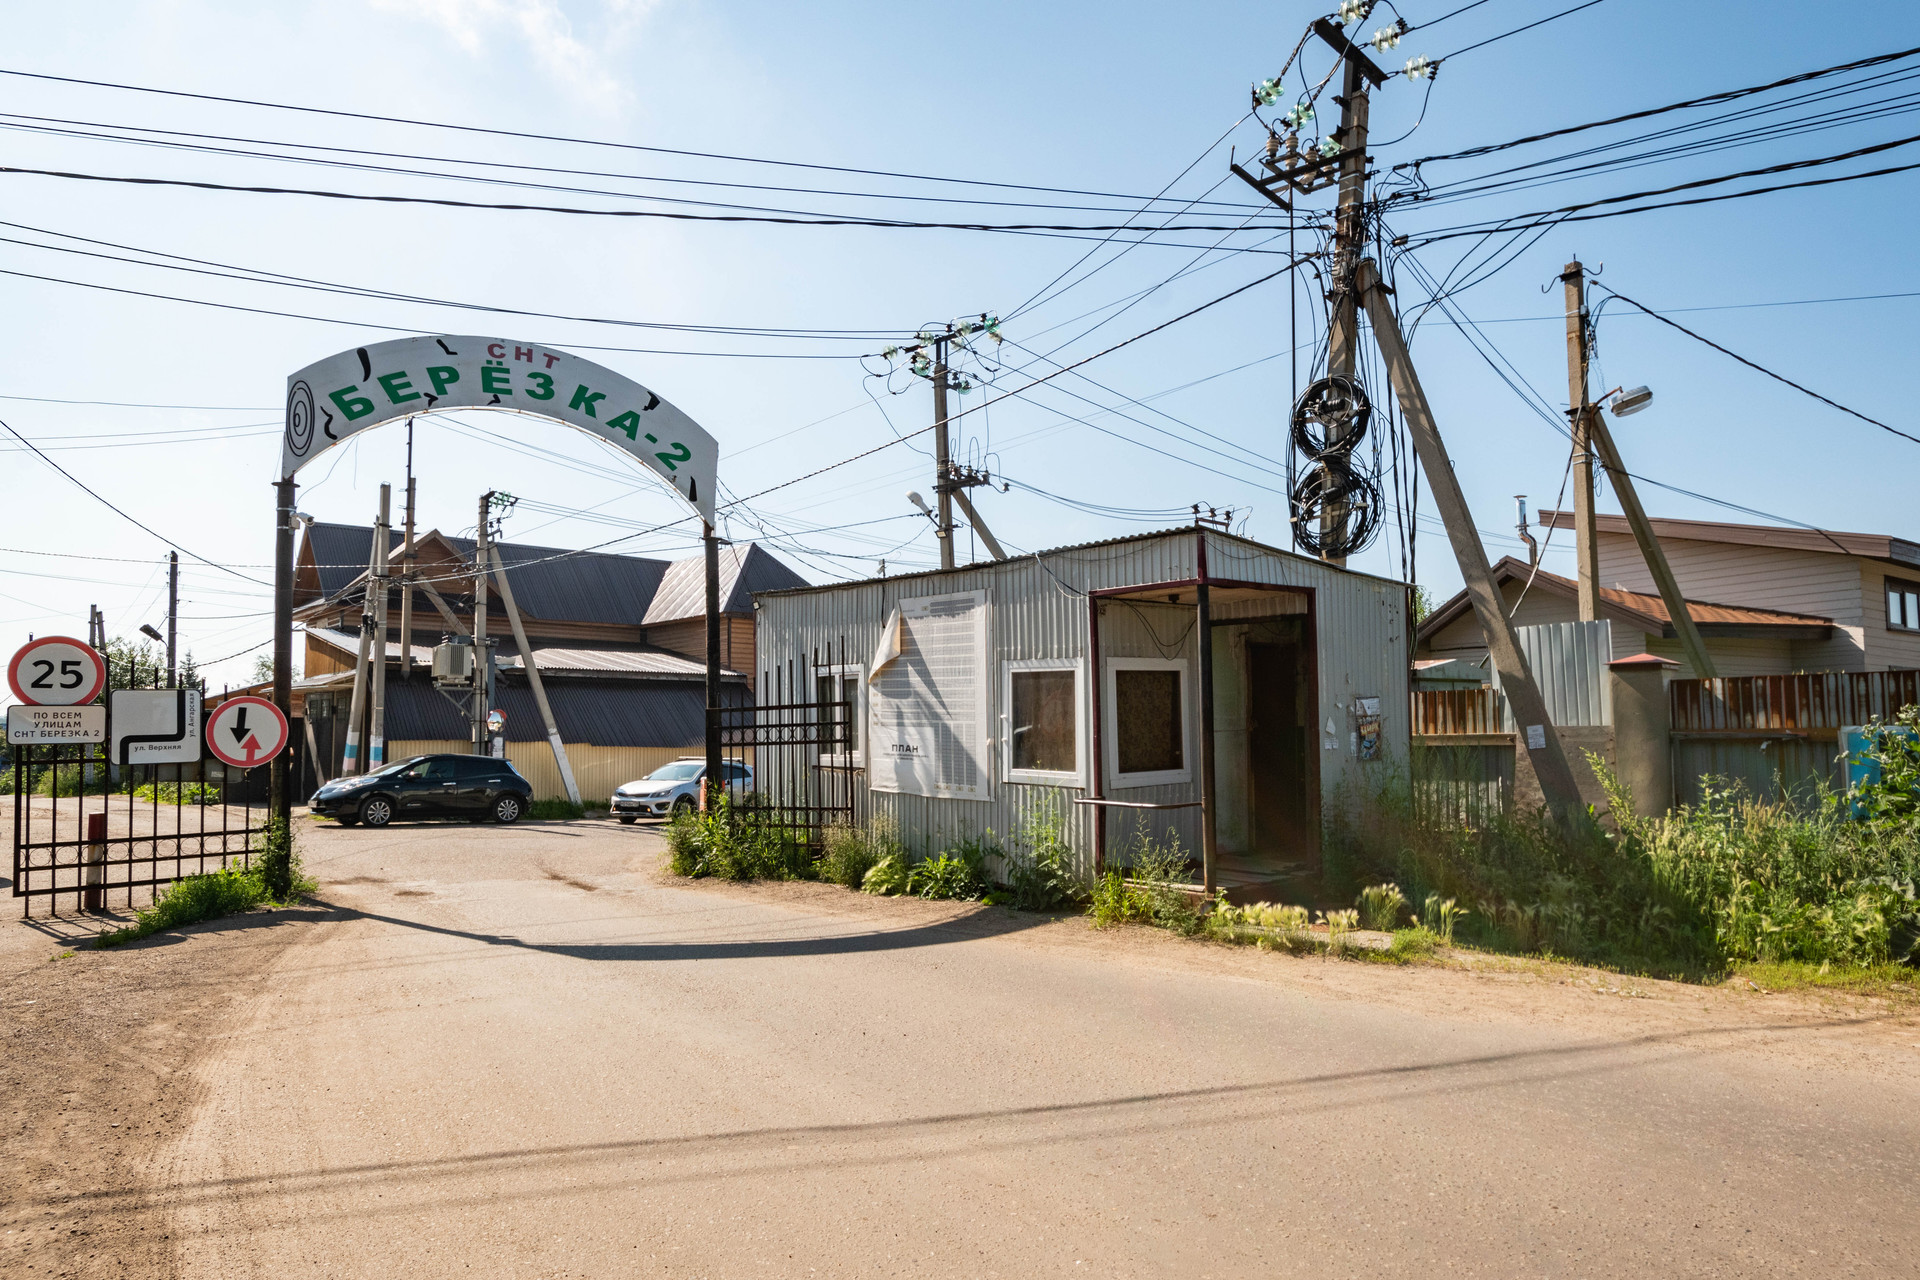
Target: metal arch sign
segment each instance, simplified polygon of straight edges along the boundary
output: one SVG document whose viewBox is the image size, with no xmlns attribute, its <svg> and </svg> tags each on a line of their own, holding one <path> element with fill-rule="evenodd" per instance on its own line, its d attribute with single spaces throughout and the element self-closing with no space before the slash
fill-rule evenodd
<svg viewBox="0 0 1920 1280">
<path fill-rule="evenodd" d="M 289 377 L 280 478 L 291 479 L 305 465 L 354 433 L 423 412 L 456 408 L 505 409 L 550 419 L 587 431 L 630 453 L 674 488 L 710 525 L 713 521 L 718 449 L 715 439 L 689 417 L 650 389 L 604 367 L 551 347 L 496 338 L 447 335 L 394 340 L 349 350 L 311 364 Z"/>
</svg>

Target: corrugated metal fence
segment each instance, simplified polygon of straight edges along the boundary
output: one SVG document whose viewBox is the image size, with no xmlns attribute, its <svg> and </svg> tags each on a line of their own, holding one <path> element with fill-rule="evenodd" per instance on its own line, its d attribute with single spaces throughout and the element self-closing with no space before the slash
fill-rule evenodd
<svg viewBox="0 0 1920 1280">
<path fill-rule="evenodd" d="M 1756 796 L 1813 803 L 1824 791 L 1840 787 L 1838 732 L 1842 727 L 1895 717 L 1904 706 L 1920 704 L 1920 670 L 1859 673 L 1819 673 L 1674 681 L 1668 686 L 1675 804 L 1698 803 L 1705 778 L 1722 777 L 1740 781 Z"/>
<path fill-rule="evenodd" d="M 1557 726 L 1601 726 L 1612 722 L 1611 691 L 1607 664 L 1611 658 L 1610 621 L 1602 620 L 1516 627 L 1518 643 L 1543 697 L 1550 720 Z M 1507 710 L 1505 728 L 1514 731 L 1511 713 Z M 1498 670 L 1491 671 L 1496 688 L 1499 684 Z"/>
</svg>

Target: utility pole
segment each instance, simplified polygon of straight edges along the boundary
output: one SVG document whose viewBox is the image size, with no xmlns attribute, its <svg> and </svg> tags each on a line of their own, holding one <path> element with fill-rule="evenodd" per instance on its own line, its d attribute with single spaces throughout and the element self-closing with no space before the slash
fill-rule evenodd
<svg viewBox="0 0 1920 1280">
<path fill-rule="evenodd" d="M 384 721 L 386 686 L 386 640 L 390 597 L 389 584 L 390 510 L 391 490 L 389 484 L 381 484 L 379 494 L 379 504 L 373 551 L 373 568 L 369 583 L 372 608 L 372 637 L 371 706 L 369 720 L 367 759 L 369 770 L 376 770 L 384 766 Z"/>
<path fill-rule="evenodd" d="M 1520 648 L 1517 635 L 1492 576 L 1484 548 L 1374 262 L 1363 259 L 1356 272 L 1355 285 L 1368 314 L 1406 424 L 1446 528 L 1470 601 L 1487 640 L 1490 656 L 1519 729 L 1517 750 L 1526 750 L 1548 810 L 1563 820 L 1581 812 L 1581 797 L 1562 744 Z"/>
<path fill-rule="evenodd" d="M 415 508 L 416 488 L 413 470 L 413 419 L 408 419 L 404 530 L 404 539 L 402 553 L 402 591 L 400 605 L 400 636 L 402 660 L 402 681 L 411 681 L 413 622 L 413 606 L 415 563 Z"/>
<path fill-rule="evenodd" d="M 1578 618 L 1584 622 L 1599 619 L 1599 575 L 1592 419 L 1597 411 L 1589 402 L 1588 377 L 1588 317 L 1585 299 L 1583 264 L 1577 259 L 1567 264 L 1561 277 L 1565 291 L 1569 400 L 1574 452 L 1573 465 L 1574 511 L 1578 589 Z"/>
<path fill-rule="evenodd" d="M 936 430 L 936 533 L 939 543 L 942 570 L 951 570 L 956 566 L 953 538 L 951 459 L 948 417 L 948 375 L 947 362 L 948 336 L 944 334 L 935 339 L 933 369 L 932 373 Z"/>
<path fill-rule="evenodd" d="M 490 515 L 494 491 L 490 490 L 479 498 L 473 585 L 473 685 L 471 738 L 474 755 L 487 755 L 487 725 L 490 664 L 487 655 L 487 607 Z"/>
<path fill-rule="evenodd" d="M 167 689 L 176 688 L 177 673 L 178 593 L 179 574 L 178 551 L 172 551 L 169 556 L 167 647 Z"/>
<path fill-rule="evenodd" d="M 719 788 L 726 784 L 722 770 L 721 699 L 721 634 L 719 576 L 719 541 L 711 524 L 703 524 L 706 662 L 705 678 L 706 718 L 704 742 L 705 780 L 701 794 L 703 808 L 711 807 Z M 950 540 L 942 545 L 946 553 L 946 567 L 951 567 Z M 945 439 L 944 414 L 940 436 Z"/>
<path fill-rule="evenodd" d="M 967 496 L 965 490 L 991 482 L 987 471 L 952 462 L 947 393 L 955 387 L 948 365 L 949 344 L 957 334 L 951 323 L 944 332 L 932 339 L 931 377 L 934 393 L 934 418 L 936 426 L 936 508 L 933 514 L 940 546 L 942 570 L 955 568 L 953 505 L 957 502 L 993 558 L 1000 561 L 1008 557 Z M 984 317 L 982 327 L 965 322 L 957 332 L 963 343 L 966 335 L 986 326 Z M 957 387 L 964 392 L 968 385 L 962 381 Z"/>
<path fill-rule="evenodd" d="M 291 725 L 293 571 L 296 482 L 289 477 L 276 482 L 275 604 L 273 702 Z M 287 771 L 290 752 L 282 751 L 271 761 L 269 802 L 272 820 L 284 824 L 290 822 L 293 789 L 299 779 Z"/>
<path fill-rule="evenodd" d="M 1383 84 L 1384 74 L 1352 44 L 1337 27 L 1321 18 L 1314 26 L 1318 35 L 1342 54 L 1344 65 L 1340 126 L 1333 139 L 1340 147 L 1338 199 L 1331 255 L 1333 288 L 1329 334 L 1328 376 L 1352 379 L 1358 364 L 1358 299 L 1353 276 L 1361 246 L 1365 243 L 1365 195 L 1368 164 L 1367 145 L 1370 106 L 1369 85 Z M 1362 423 L 1350 418 L 1319 463 L 1329 471 L 1329 490 L 1344 491 L 1349 469 L 1348 453 L 1340 447 Z M 1345 501 L 1328 502 L 1319 515 L 1323 547 L 1344 531 L 1351 514 Z M 1321 552 L 1327 563 L 1344 566 L 1347 558 Z"/>
</svg>

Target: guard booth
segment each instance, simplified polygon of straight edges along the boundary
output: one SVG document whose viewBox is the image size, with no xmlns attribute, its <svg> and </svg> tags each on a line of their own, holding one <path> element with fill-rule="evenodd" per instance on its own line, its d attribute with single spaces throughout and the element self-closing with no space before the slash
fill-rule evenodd
<svg viewBox="0 0 1920 1280">
<path fill-rule="evenodd" d="M 1004 841 L 1035 822 L 1058 823 L 1076 852 L 1083 876 L 1127 862 L 1142 833 L 1162 843 L 1176 836 L 1205 883 L 1239 897 L 1271 897 L 1319 874 L 1325 823 L 1373 789 L 1407 784 L 1409 614 L 1405 584 L 1337 567 L 1213 529 L 1181 529 L 1068 547 L 956 569 L 755 595 L 762 683 L 791 669 L 787 688 L 810 688 L 818 705 L 847 704 L 853 742 L 814 762 L 819 776 L 848 772 L 861 816 L 889 815 L 910 847 L 927 854 L 988 833 Z"/>
</svg>

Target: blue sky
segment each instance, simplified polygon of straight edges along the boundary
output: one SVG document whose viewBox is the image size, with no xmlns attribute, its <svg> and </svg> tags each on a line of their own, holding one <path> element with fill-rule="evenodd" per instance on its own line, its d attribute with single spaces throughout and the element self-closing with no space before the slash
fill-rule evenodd
<svg viewBox="0 0 1920 1280">
<path fill-rule="evenodd" d="M 841 341 L 664 332 L 298 291 L 0 243 L 0 270 L 348 321 L 277 318 L 4 275 L 0 416 L 159 536 L 142 533 L 5 438 L 0 458 L 0 650 L 46 632 L 83 633 L 87 604 L 100 603 L 115 634 L 162 621 L 165 539 L 232 572 L 186 560 L 182 644 L 207 661 L 266 639 L 276 423 L 288 372 L 336 351 L 403 332 L 487 332 L 567 346 L 660 390 L 720 439 L 722 481 L 750 495 L 928 423 L 925 383 L 869 377 L 877 350 L 922 325 L 985 312 L 1011 317 L 980 375 L 1017 389 L 1034 351 L 1077 360 L 1280 267 L 1272 253 L 1200 254 L 1221 236 L 1186 232 L 1122 253 L 1082 240 L 945 231 L 681 223 L 369 204 L 94 183 L 0 174 L 12 239 L 51 244 L 49 231 L 328 282 L 568 316 L 862 333 Z M 181 1 L 92 6 L 85 23 L 45 6 L 12 16 L 6 69 L 653 146 L 1142 196 L 1158 192 L 1230 202 L 1185 220 L 1236 223 L 1254 211 L 1225 161 L 1259 146 L 1246 86 L 1277 71 L 1319 5 L 980 5 L 951 9 L 509 0 L 247 5 Z M 1453 301 L 1557 412 L 1567 397 L 1557 272 L 1576 253 L 1613 287 L 1675 317 L 1735 350 L 1904 429 L 1915 423 L 1899 386 L 1918 300 L 1812 301 L 1920 290 L 1908 229 L 1915 174 L 1557 228 Z M 1086 366 L 1085 373 L 968 415 L 955 446 L 1017 486 L 978 500 L 1002 540 L 1032 550 L 1150 527 L 1159 517 L 1093 514 L 1035 493 L 1152 514 L 1199 502 L 1234 509 L 1252 537 L 1285 545 L 1284 424 L 1293 386 L 1288 290 L 1282 279 Z M 1385 166 L 1920 44 L 1911 6 L 1757 4 L 1611 1 L 1448 61 L 1431 88 L 1395 77 L 1374 101 Z M 1615 304 L 1603 314 L 1595 387 L 1649 383 L 1656 402 L 1615 429 L 1632 467 L 1646 476 L 1808 524 L 1920 537 L 1912 496 L 1920 447 L 1825 408 Z M 635 175 L 853 190 L 854 198 L 679 186 L 686 198 L 944 220 L 1106 222 L 1107 213 L 881 201 L 935 189 L 907 181 L 380 125 L 0 76 L 0 112 L 64 120 Z M 470 531 L 478 492 L 504 488 L 526 500 L 507 522 L 508 538 L 578 548 L 683 516 L 670 493 L 564 426 L 492 415 L 416 427 L 423 526 Z M 1550 507 L 1564 477 L 1567 446 L 1435 312 L 1419 328 L 1413 349 L 1490 554 L 1513 553 L 1513 494 Z M 794 531 L 775 550 L 812 579 L 932 564 L 933 538 L 904 495 L 932 483 L 923 436 L 734 509 L 727 532 L 752 538 L 756 518 Z M 6 128 L 0 164 L 100 174 L 610 206 L 619 201 L 152 148 Z M 1395 210 L 1392 229 L 1409 233 L 1851 149 L 1920 132 L 1899 115 L 1452 206 Z M 300 508 L 324 520 L 368 521 L 382 480 L 400 484 L 404 432 L 394 425 L 333 452 L 304 472 Z M 1443 55 L 1571 4 L 1494 0 L 1406 39 L 1384 62 Z M 1459 578 L 1426 498 L 1416 544 L 1419 579 L 1443 597 Z M 1746 519 L 1693 498 L 1649 488 L 1654 515 Z M 980 198 L 1126 208 L 1124 200 L 974 189 Z M 667 556 L 692 550 L 685 523 L 622 547 Z M 1354 565 L 1398 576 L 1403 548 L 1390 535 Z M 1500 166 L 1492 160 L 1428 166 L 1435 183 Z M 1060 296 L 1018 309 L 1093 248 Z M 1454 253 L 1439 243 L 1411 256 L 1440 276 Z M 593 346 L 729 352 L 722 356 L 590 350 Z M 1901 150 L 1823 173 L 1907 162 Z M 215 684 L 244 675 L 244 655 L 211 671 Z M 1456 5 L 1401 7 L 1415 24 Z M 548 180 L 605 189 L 620 178 Z M 1402 302 L 1421 292 L 1403 263 Z M 1548 566 L 1571 568 L 1558 538 Z"/>
</svg>

